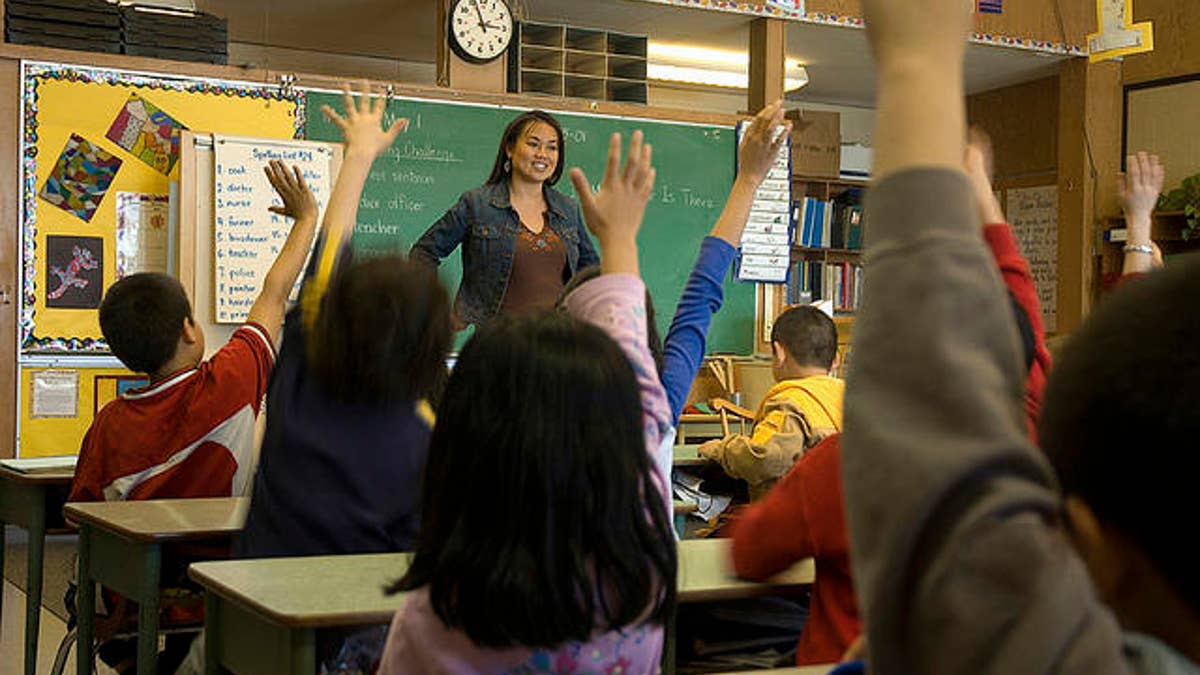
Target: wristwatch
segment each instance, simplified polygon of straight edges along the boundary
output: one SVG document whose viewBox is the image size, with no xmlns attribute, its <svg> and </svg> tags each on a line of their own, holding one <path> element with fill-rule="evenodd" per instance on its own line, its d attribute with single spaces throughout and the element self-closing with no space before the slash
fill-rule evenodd
<svg viewBox="0 0 1200 675">
<path fill-rule="evenodd" d="M 1128 253 L 1135 252 L 1150 255 L 1154 255 L 1154 249 L 1151 245 L 1145 244 L 1126 244 L 1123 248 L 1123 252 Z"/>
</svg>

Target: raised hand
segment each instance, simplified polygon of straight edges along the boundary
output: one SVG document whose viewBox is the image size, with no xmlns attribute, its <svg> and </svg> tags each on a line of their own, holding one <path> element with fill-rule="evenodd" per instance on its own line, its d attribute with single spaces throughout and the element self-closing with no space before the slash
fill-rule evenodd
<svg viewBox="0 0 1200 675">
<path fill-rule="evenodd" d="M 634 131 L 625 165 L 621 168 L 621 139 L 619 134 L 612 134 L 605 173 L 598 192 L 594 192 L 584 172 L 578 167 L 571 169 L 570 177 L 578 196 L 586 225 L 600 243 L 603 270 L 607 273 L 637 273 L 636 239 L 648 201 L 653 192 L 656 172 L 652 165 L 652 147 L 644 143 L 641 131 Z"/>
<path fill-rule="evenodd" d="M 279 160 L 271 160 L 264 169 L 269 181 L 283 202 L 283 206 L 272 206 L 268 209 L 273 213 L 293 218 L 298 221 L 304 218 L 311 218 L 315 223 L 319 209 L 315 196 L 304 180 L 300 168 L 293 165 L 290 170 Z"/>
<path fill-rule="evenodd" d="M 908 63 L 921 67 L 935 64 L 950 65 L 961 60 L 965 50 L 965 41 L 973 13 L 972 3 L 961 0 L 863 0 L 863 8 L 869 40 L 877 62 L 881 70 Z"/>
<path fill-rule="evenodd" d="M 755 188 L 763 181 L 773 166 L 780 150 L 786 142 L 792 127 L 792 122 L 784 120 L 784 112 L 781 101 L 777 101 L 763 108 L 754 118 L 743 137 L 738 153 L 738 179 L 750 181 Z"/>
<path fill-rule="evenodd" d="M 993 157 L 991 141 L 987 134 L 977 127 L 970 127 L 964 163 L 964 169 L 970 182 L 979 208 L 980 222 L 983 226 L 1001 223 L 1005 220 L 1003 212 L 993 190 L 992 180 L 993 166 Z"/>
<path fill-rule="evenodd" d="M 1157 203 L 1164 184 L 1164 169 L 1157 155 L 1152 155 L 1145 152 L 1141 152 L 1126 157 L 1126 172 L 1119 177 L 1117 186 L 1128 223 L 1132 229 L 1134 219 L 1146 225 L 1145 239 L 1137 243 L 1146 243 L 1149 238 L 1149 226 L 1151 214 Z"/>
<path fill-rule="evenodd" d="M 408 127 L 409 120 L 405 118 L 396 119 L 386 130 L 382 128 L 383 116 L 387 105 L 386 98 L 379 92 L 374 92 L 364 83 L 357 98 L 352 93 L 349 84 L 343 85 L 345 116 L 340 114 L 327 105 L 322 105 L 322 111 L 339 129 L 347 146 L 347 154 L 361 152 L 373 158 L 387 150 L 394 142 L 398 135 Z"/>
</svg>

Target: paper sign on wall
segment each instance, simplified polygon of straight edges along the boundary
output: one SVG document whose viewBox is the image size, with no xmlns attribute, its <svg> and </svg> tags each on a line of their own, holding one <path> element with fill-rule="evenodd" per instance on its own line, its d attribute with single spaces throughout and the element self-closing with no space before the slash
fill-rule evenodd
<svg viewBox="0 0 1200 675">
<path fill-rule="evenodd" d="M 214 254 L 215 260 L 214 299 L 216 323 L 242 323 L 261 288 L 265 275 L 283 247 L 292 223 L 291 219 L 271 213 L 268 207 L 281 204 L 263 170 L 271 160 L 279 160 L 289 167 L 297 166 L 316 198 L 322 215 L 330 193 L 333 151 L 327 144 L 297 141 L 272 142 L 216 135 L 214 139 Z"/>
<path fill-rule="evenodd" d="M 1100 61 L 1137 53 L 1152 51 L 1154 47 L 1153 40 L 1153 27 L 1151 22 L 1133 23 L 1133 0 L 1097 0 L 1098 33 L 1088 35 L 1089 60 L 1094 63 Z"/>
<path fill-rule="evenodd" d="M 738 280 L 779 283 L 786 282 L 791 260 L 791 147 L 790 140 L 781 146 L 779 153 L 766 178 L 756 191 L 741 243 L 741 256 L 738 267 Z M 737 129 L 739 147 L 750 125 L 750 122 L 740 122 Z"/>
<path fill-rule="evenodd" d="M 168 240 L 169 196 L 128 192 L 117 192 L 116 197 L 116 275 L 118 279 L 139 272 L 151 272 L 168 273 Z"/>
<path fill-rule="evenodd" d="M 59 417 L 64 418 L 73 418 L 78 416 L 79 385 L 79 372 L 68 370 L 47 370 L 34 373 L 32 379 L 32 395 L 31 416 L 37 418 Z"/>
<path fill-rule="evenodd" d="M 1029 264 L 1042 311 L 1045 332 L 1057 331 L 1058 238 L 1057 214 L 1058 206 L 1058 186 L 1039 187 L 1007 190 L 1008 215 L 1015 235 Z"/>
</svg>

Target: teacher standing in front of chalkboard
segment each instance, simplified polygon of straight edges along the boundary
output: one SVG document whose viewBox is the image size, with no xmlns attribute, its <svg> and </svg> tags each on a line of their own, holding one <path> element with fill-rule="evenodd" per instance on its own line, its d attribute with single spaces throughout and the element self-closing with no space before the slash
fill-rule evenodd
<svg viewBox="0 0 1200 675">
<path fill-rule="evenodd" d="M 455 301 L 455 317 L 460 328 L 470 324 L 482 325 L 498 314 L 521 314 L 552 308 L 566 281 L 579 269 L 600 261 L 586 230 L 577 203 L 553 187 L 562 175 L 564 160 L 563 132 L 556 118 L 542 111 L 529 111 L 518 116 L 505 129 L 491 173 L 484 185 L 470 190 L 417 240 L 410 252 L 410 258 L 436 266 L 457 247 L 462 245 L 463 277 Z"/>
</svg>

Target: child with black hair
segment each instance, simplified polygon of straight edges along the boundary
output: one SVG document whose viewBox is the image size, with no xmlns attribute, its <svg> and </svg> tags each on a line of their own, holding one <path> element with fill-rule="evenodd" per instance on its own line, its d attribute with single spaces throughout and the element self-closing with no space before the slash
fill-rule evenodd
<svg viewBox="0 0 1200 675">
<path fill-rule="evenodd" d="M 464 348 L 447 385 L 431 441 L 425 484 L 422 525 L 412 565 L 392 590 L 409 592 L 391 627 L 380 673 L 655 672 L 661 656 L 664 622 L 674 603 L 676 560 L 672 536 L 667 480 L 652 458 L 670 424 L 668 404 L 646 345 L 645 287 L 638 276 L 636 235 L 654 182 L 650 148 L 635 131 L 625 169 L 620 169 L 620 139 L 614 134 L 604 179 L 597 195 L 577 168 L 572 174 L 587 226 L 599 240 L 604 275 L 577 288 L 565 301 L 569 312 L 498 318 L 481 328 Z"/>
<path fill-rule="evenodd" d="M 700 455 L 718 462 L 730 477 L 747 480 L 751 500 L 758 500 L 786 473 L 803 453 L 827 436 L 841 431 L 844 381 L 831 375 L 837 356 L 837 331 L 833 320 L 814 306 L 791 307 L 777 317 L 772 328 L 771 341 L 773 358 L 772 369 L 776 384 L 766 393 L 757 413 L 751 436 L 739 434 L 707 442 L 699 447 Z"/>
<path fill-rule="evenodd" d="M 301 293 L 301 303 L 286 316 L 282 351 L 267 394 L 267 423 L 246 524 L 234 550 L 241 557 L 260 557 L 385 552 L 410 549 L 420 525 L 420 487 L 433 417 L 426 400 L 443 379 L 451 332 L 449 298 L 431 270 L 394 255 L 352 262 L 348 249 L 361 192 L 374 158 L 389 147 L 408 122 L 402 119 L 382 129 L 384 99 L 354 101 L 347 90 L 344 116 L 326 107 L 324 112 L 341 129 L 347 148 L 325 215 L 324 229 Z"/>
<path fill-rule="evenodd" d="M 264 278 L 262 289 L 249 311 L 246 323 L 235 331 L 226 345 L 204 361 L 205 340 L 182 285 L 171 276 L 142 272 L 121 279 L 109 288 L 99 310 L 100 327 L 112 352 L 131 370 L 148 375 L 150 385 L 126 392 L 100 410 L 84 438 L 69 499 L 79 501 L 238 496 L 245 492 L 251 468 L 255 422 L 275 360 L 274 345 L 281 326 L 287 298 L 303 265 L 316 228 L 317 204 L 297 168 L 288 169 L 278 162 L 271 162 L 265 171 L 284 204 L 271 210 L 295 220 L 281 251 Z"/>
<path fill-rule="evenodd" d="M 856 362 L 848 387 L 843 479 L 857 595 L 865 620 L 872 673 L 1200 673 L 1200 588 L 1173 518 L 1189 510 L 1194 471 L 1188 446 L 1200 431 L 1200 364 L 1194 344 L 1200 321 L 1191 304 L 1200 293 L 1200 259 L 1128 284 L 1093 311 L 1059 358 L 1048 383 L 1038 432 L 1045 456 L 1031 444 L 1019 413 L 1023 379 L 1017 331 L 998 275 L 978 236 L 979 219 L 970 184 L 960 171 L 965 131 L 962 75 L 970 13 L 960 0 L 925 0 L 916 11 L 909 0 L 864 0 L 868 34 L 880 72 L 875 170 L 880 180 L 868 196 L 869 255 L 864 306 L 856 328 Z"/>
</svg>

